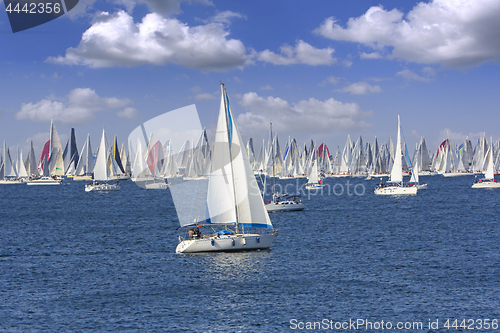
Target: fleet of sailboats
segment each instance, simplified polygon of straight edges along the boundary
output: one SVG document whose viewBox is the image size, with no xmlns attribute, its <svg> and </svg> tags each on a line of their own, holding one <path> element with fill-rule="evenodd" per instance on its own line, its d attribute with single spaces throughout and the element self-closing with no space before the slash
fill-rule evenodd
<svg viewBox="0 0 500 333">
<path fill-rule="evenodd" d="M 294 138 L 290 136 L 281 150 L 277 133 L 273 135 L 271 127 L 268 141 L 263 140 L 260 150 L 255 150 L 253 139 L 244 143 L 238 130 L 225 87 L 221 83 L 221 102 L 214 144 L 210 144 L 206 128 L 199 132 L 198 140 L 187 140 L 177 154 L 173 150 L 172 140 L 156 140 L 153 135 L 126 149 L 124 143 L 119 149 L 117 135 L 109 146 L 104 130 L 97 152 L 93 151 L 89 133 L 80 152 L 77 147 L 75 131 L 71 128 L 69 138 L 63 149 L 55 124 L 51 121 L 48 138 L 38 158 L 32 143 L 25 158 L 21 149 L 7 146 L 5 140 L 0 158 L 0 185 L 20 184 L 35 185 L 60 185 L 64 178 L 91 181 L 85 188 L 85 192 L 104 191 L 116 191 L 120 189 L 119 180 L 131 180 L 144 189 L 169 189 L 168 179 L 178 179 L 185 182 L 209 181 L 206 198 L 207 215 L 203 221 L 196 219 L 188 223 L 182 222 L 180 230 L 188 231 L 188 237 L 181 238 L 175 252 L 182 253 L 213 251 L 235 251 L 270 248 L 276 235 L 267 212 L 302 210 L 306 207 L 301 201 L 300 195 L 274 192 L 270 201 L 265 205 L 255 177 L 264 177 L 264 191 L 266 186 L 266 178 L 272 178 L 274 183 L 278 180 L 307 178 L 305 190 L 324 189 L 324 177 L 364 177 L 368 180 L 381 177 L 390 177 L 386 183 L 381 182 L 374 190 L 374 195 L 416 195 L 418 190 L 427 188 L 427 184 L 420 183 L 421 176 L 440 175 L 448 177 L 476 175 L 472 188 L 500 188 L 500 184 L 493 178 L 500 169 L 500 142 L 488 142 L 484 134 L 475 144 L 467 137 L 464 142 L 453 143 L 449 136 L 440 143 L 435 154 L 431 154 L 423 137 L 419 141 L 411 157 L 403 135 L 399 115 L 396 146 L 389 137 L 388 143 L 381 144 L 377 138 L 372 142 L 365 142 L 361 136 L 354 141 L 348 135 L 344 146 L 331 149 L 324 143 L 317 144 L 312 140 L 301 147 Z M 207 234 L 200 233 L 199 228 L 209 226 L 214 232 Z M 408 182 L 404 182 L 404 175 L 412 175 Z M 484 174 L 484 179 L 478 179 L 477 174 Z M 223 229 L 215 232 L 214 226 L 218 226 Z M 269 232 L 259 232 L 254 230 L 265 230 Z"/>
</svg>

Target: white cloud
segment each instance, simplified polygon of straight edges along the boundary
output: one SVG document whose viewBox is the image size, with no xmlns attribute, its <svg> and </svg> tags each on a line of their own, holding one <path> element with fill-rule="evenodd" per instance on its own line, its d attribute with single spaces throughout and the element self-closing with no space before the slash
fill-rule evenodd
<svg viewBox="0 0 500 333">
<path fill-rule="evenodd" d="M 274 89 L 273 87 L 269 85 L 266 85 L 259 88 L 261 90 L 274 90 Z"/>
<path fill-rule="evenodd" d="M 363 112 L 357 103 L 344 103 L 337 101 L 332 98 L 322 101 L 312 98 L 290 105 L 287 101 L 277 97 L 269 97 L 265 98 L 260 96 L 254 92 L 243 94 L 240 104 L 249 111 L 239 115 L 237 121 L 241 129 L 244 134 L 252 135 L 259 132 L 266 131 L 269 127 L 269 122 L 273 122 L 273 130 L 281 134 L 312 133 L 327 133 L 333 130 L 347 130 L 365 128 L 370 126 L 364 119 L 371 116 L 371 112 Z"/>
<path fill-rule="evenodd" d="M 212 100 L 217 98 L 212 94 L 208 93 L 203 93 L 201 94 L 197 94 L 195 97 L 196 100 Z"/>
<path fill-rule="evenodd" d="M 28 120 L 40 122 L 50 122 L 52 118 L 54 121 L 70 125 L 90 123 L 95 117 L 95 112 L 107 109 L 114 109 L 124 107 L 132 103 L 130 99 L 119 99 L 114 97 L 108 98 L 103 98 L 98 96 L 95 91 L 89 88 L 78 88 L 72 90 L 67 97 L 61 100 L 52 96 L 35 103 L 23 103 L 20 110 L 16 115 L 16 119 L 23 120 Z"/>
<path fill-rule="evenodd" d="M 74 65 L 85 65 L 90 67 L 137 66 L 145 64 L 163 65 L 168 64 L 174 64 L 190 68 L 219 71 L 244 66 L 248 59 L 245 47 L 241 41 L 227 38 L 229 34 L 222 23 L 211 23 L 194 27 L 190 27 L 176 19 L 166 19 L 155 13 L 147 14 L 140 23 L 135 23 L 131 15 L 123 11 L 112 14 L 104 12 L 97 15 L 91 27 L 85 31 L 79 44 L 76 48 L 68 48 L 64 56 L 50 57 L 48 61 L 61 64 Z"/>
<path fill-rule="evenodd" d="M 379 6 L 372 7 L 362 16 L 349 19 L 345 28 L 339 25 L 333 17 L 328 18 L 315 32 L 327 38 L 360 43 L 365 45 L 373 50 L 372 57 L 384 55 L 390 58 L 398 58 L 412 62 L 441 64 L 448 67 L 458 67 L 475 66 L 488 61 L 500 61 L 500 40 L 497 35 L 500 30 L 500 21 L 498 17 L 500 13 L 500 0 L 435 0 L 428 3 L 420 2 L 404 17 L 403 13 L 396 9 L 388 11 Z M 366 53 L 362 53 L 363 58 L 371 57 Z"/>
<path fill-rule="evenodd" d="M 332 76 L 328 76 L 324 81 L 319 84 L 321 86 L 323 86 L 327 84 L 331 84 L 335 86 L 338 85 L 341 80 L 343 80 L 343 78 Z"/>
<path fill-rule="evenodd" d="M 117 115 L 122 118 L 130 119 L 135 120 L 139 118 L 139 115 L 136 109 L 131 107 L 126 107 L 126 108 L 122 110 L 117 112 Z"/>
<path fill-rule="evenodd" d="M 318 49 L 301 40 L 298 40 L 295 46 L 285 45 L 280 48 L 280 54 L 277 54 L 269 50 L 265 50 L 256 54 L 256 56 L 259 61 L 268 62 L 277 65 L 305 64 L 314 66 L 323 65 L 330 65 L 335 64 L 337 60 L 332 56 L 335 51 L 332 48 Z"/>
<path fill-rule="evenodd" d="M 381 87 L 377 85 L 372 86 L 366 82 L 357 82 L 359 83 L 354 83 L 347 86 L 342 89 L 341 91 L 351 93 L 349 94 L 358 95 L 364 95 L 370 93 L 378 93 L 382 91 Z"/>
<path fill-rule="evenodd" d="M 405 69 L 401 71 L 396 73 L 396 75 L 404 78 L 405 79 L 412 81 L 415 81 L 428 82 L 432 80 L 428 77 L 425 77 L 421 76 L 414 72 L 409 70 L 410 69 Z"/>
</svg>

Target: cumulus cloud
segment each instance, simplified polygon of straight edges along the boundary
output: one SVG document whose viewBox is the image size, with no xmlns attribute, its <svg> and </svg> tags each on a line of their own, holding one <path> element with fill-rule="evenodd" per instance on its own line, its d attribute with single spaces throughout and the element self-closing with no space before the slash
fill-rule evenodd
<svg viewBox="0 0 500 333">
<path fill-rule="evenodd" d="M 332 56 L 335 51 L 331 48 L 320 49 L 316 48 L 301 40 L 298 40 L 295 46 L 285 45 L 280 48 L 280 54 L 277 54 L 269 50 L 258 52 L 256 56 L 259 61 L 268 62 L 277 65 L 305 64 L 314 66 L 323 65 L 330 65 L 335 64 L 337 60 Z"/>
<path fill-rule="evenodd" d="M 382 91 L 381 87 L 378 85 L 371 85 L 366 82 L 359 82 L 348 85 L 341 90 L 341 91 L 351 93 L 349 94 L 358 95 L 364 95 L 370 93 L 378 93 Z"/>
<path fill-rule="evenodd" d="M 431 81 L 431 78 L 418 75 L 418 74 L 408 69 L 405 69 L 401 71 L 396 73 L 396 75 L 401 77 L 407 80 L 414 81 L 427 82 Z"/>
<path fill-rule="evenodd" d="M 95 113 L 102 110 L 121 108 L 133 103 L 128 99 L 121 99 L 113 97 L 106 98 L 100 97 L 91 88 L 78 88 L 72 90 L 65 99 L 58 99 L 54 97 L 48 97 L 36 103 L 22 103 L 20 111 L 16 113 L 16 119 L 23 120 L 28 120 L 40 122 L 50 122 L 52 118 L 57 122 L 70 125 L 82 124 L 86 124 L 92 121 L 95 117 Z"/>
<path fill-rule="evenodd" d="M 83 35 L 78 47 L 67 49 L 65 56 L 51 57 L 47 60 L 54 63 L 72 65 L 83 65 L 91 67 L 136 66 L 147 64 L 159 65 L 172 64 L 209 71 L 220 71 L 232 68 L 244 66 L 248 59 L 246 49 L 241 41 L 227 38 L 229 34 L 222 23 L 214 22 L 194 27 L 190 27 L 176 19 L 167 19 L 156 13 L 147 14 L 140 23 L 135 23 L 132 16 L 123 10 L 112 14 L 102 12 L 96 16 L 92 25 Z"/>
<path fill-rule="evenodd" d="M 363 112 L 357 103 L 342 103 L 332 98 L 322 101 L 312 98 L 300 101 L 291 105 L 289 102 L 278 97 L 270 97 L 265 98 L 260 96 L 255 92 L 251 92 L 243 95 L 240 103 L 248 112 L 239 115 L 237 120 L 243 133 L 251 134 L 265 130 L 269 127 L 269 122 L 273 121 L 273 129 L 282 134 L 309 133 L 327 133 L 333 130 L 348 130 L 366 128 L 370 126 L 364 119 L 371 116 L 371 112 Z"/>
<path fill-rule="evenodd" d="M 497 17 L 500 13 L 500 0 L 435 0 L 428 3 L 418 3 L 406 16 L 397 9 L 385 10 L 381 5 L 372 7 L 362 16 L 349 19 L 345 27 L 340 26 L 333 17 L 328 18 L 314 32 L 329 39 L 361 43 L 371 49 L 373 53 L 362 53 L 363 58 L 375 58 L 380 57 L 397 58 L 412 62 L 434 64 L 440 64 L 447 67 L 460 67 L 475 66 L 488 61 L 500 61 L 500 41 L 497 37 L 497 33 L 500 29 L 500 21 Z"/>
<path fill-rule="evenodd" d="M 136 109 L 131 107 L 126 107 L 126 108 L 122 110 L 117 112 L 118 117 L 123 118 L 135 120 L 139 118 L 139 115 Z"/>
</svg>

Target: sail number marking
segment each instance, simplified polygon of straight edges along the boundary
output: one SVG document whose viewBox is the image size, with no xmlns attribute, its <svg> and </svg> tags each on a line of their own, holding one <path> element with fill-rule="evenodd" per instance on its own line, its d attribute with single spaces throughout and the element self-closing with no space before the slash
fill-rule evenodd
<svg viewBox="0 0 500 333">
<path fill-rule="evenodd" d="M 12 3 L 9 3 L 6 8 L 6 12 L 10 13 L 14 12 L 15 13 L 20 13 L 22 12 L 32 14 L 42 14 L 44 13 L 49 14 L 53 13 L 57 14 L 61 12 L 61 3 L 45 3 L 41 2 L 39 3 L 26 3 L 21 7 L 18 2 L 12 9 Z"/>
</svg>

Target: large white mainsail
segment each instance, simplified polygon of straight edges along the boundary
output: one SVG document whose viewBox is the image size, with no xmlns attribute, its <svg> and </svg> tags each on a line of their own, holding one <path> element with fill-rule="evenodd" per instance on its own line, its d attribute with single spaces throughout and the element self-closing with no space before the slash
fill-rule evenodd
<svg viewBox="0 0 500 333">
<path fill-rule="evenodd" d="M 82 149 L 81 153 L 76 169 L 75 174 L 78 175 L 82 176 L 87 174 L 91 174 L 94 168 L 94 161 L 92 151 L 90 136 L 88 133 L 87 138 L 87 139 Z"/>
<path fill-rule="evenodd" d="M 402 164 L 401 141 L 401 134 L 400 117 L 398 114 L 398 125 L 397 140 L 394 158 L 394 161 L 392 169 L 391 168 L 390 181 L 392 183 L 401 183 L 403 179 Z"/>
<path fill-rule="evenodd" d="M 484 164 L 486 164 L 485 179 L 488 180 L 493 180 L 494 178 L 494 168 L 492 156 L 492 151 L 491 153 L 492 147 L 490 147 L 487 152 L 486 155 Z"/>
<path fill-rule="evenodd" d="M 95 165 L 94 170 L 94 180 L 101 181 L 107 181 L 109 177 L 110 173 L 109 168 L 107 164 L 107 154 L 108 150 L 106 147 L 106 143 L 105 132 L 103 128 L 103 132 L 98 153 L 97 156 Z"/>
<path fill-rule="evenodd" d="M 4 178 L 11 177 L 17 178 L 18 176 L 17 171 L 15 167 L 15 163 L 12 162 L 12 160 L 9 149 L 7 147 L 5 139 L 4 142 L 3 156 L 4 170 Z"/>
<path fill-rule="evenodd" d="M 245 146 L 233 117 L 232 111 L 225 87 L 221 83 L 221 102 L 215 138 L 215 142 L 213 146 L 212 165 L 209 181 L 207 197 L 208 223 L 236 224 L 237 232 L 239 227 L 258 227 L 273 228 L 263 201 L 261 194 L 244 148 Z"/>
</svg>

